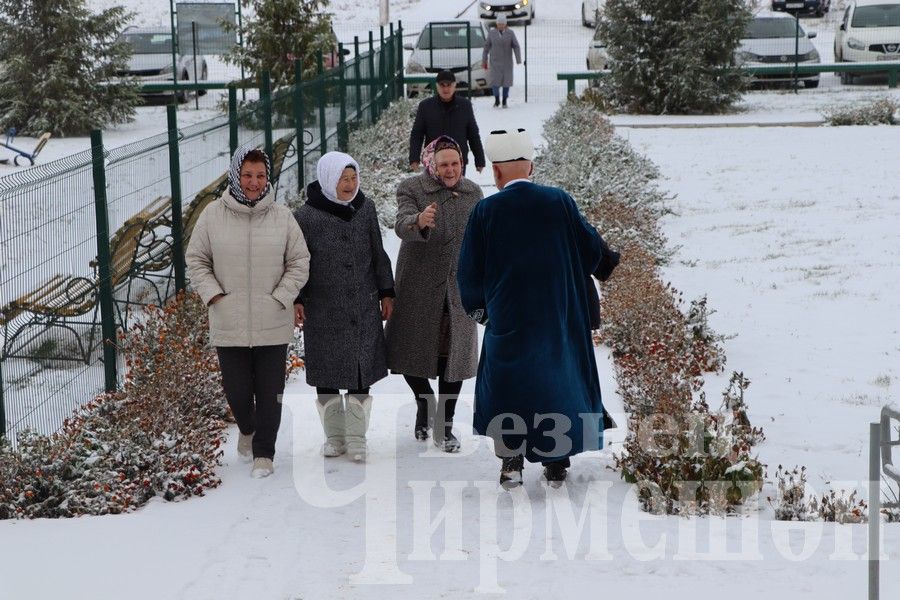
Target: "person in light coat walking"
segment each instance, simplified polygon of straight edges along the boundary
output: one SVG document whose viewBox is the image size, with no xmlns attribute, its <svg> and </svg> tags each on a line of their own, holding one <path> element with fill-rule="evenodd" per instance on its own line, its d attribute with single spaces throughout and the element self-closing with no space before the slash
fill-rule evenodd
<svg viewBox="0 0 900 600">
<path fill-rule="evenodd" d="M 368 388 L 388 374 L 382 321 L 390 318 L 395 294 L 391 262 L 384 249 L 375 204 L 360 191 L 358 163 L 348 154 L 328 151 L 317 163 L 317 180 L 307 185 L 307 202 L 294 213 L 305 237 L 311 256 L 309 280 L 295 301 L 296 323 L 303 326 L 307 384 L 317 387 L 317 403 L 326 439 L 321 451 L 325 457 L 334 457 L 348 453 L 351 459 L 361 461 L 366 459 L 366 434 L 372 401 Z M 347 390 L 346 409 L 340 390 Z"/>
<path fill-rule="evenodd" d="M 452 138 L 441 136 L 426 146 L 421 158 L 426 172 L 405 180 L 398 186 L 395 231 L 402 241 L 396 268 L 396 301 L 393 314 L 386 327 L 389 369 L 403 375 L 416 397 L 417 409 L 414 433 L 418 440 L 427 440 L 430 420 L 434 422 L 434 443 L 447 452 L 459 451 L 459 440 L 451 433 L 456 402 L 463 380 L 475 377 L 478 362 L 476 325 L 462 310 L 456 279 L 457 262 L 461 243 L 470 212 L 483 195 L 479 186 L 462 176 L 462 159 L 460 147 Z M 428 379 L 439 379 L 437 404 Z"/>
<path fill-rule="evenodd" d="M 217 351 L 226 398 L 240 430 L 238 452 L 241 457 L 253 459 L 252 477 L 265 477 L 272 474 L 276 440 L 281 418 L 281 395 L 284 391 L 287 349 L 294 336 L 293 301 L 308 279 L 309 254 L 301 229 L 286 206 L 276 204 L 274 190 L 269 182 L 270 162 L 265 153 L 246 144 L 237 149 L 232 159 L 228 190 L 202 212 L 194 229 L 186 254 L 186 262 L 192 285 L 209 308 L 210 343 Z"/>
<path fill-rule="evenodd" d="M 501 14 L 496 21 L 496 28 L 490 30 L 483 50 L 483 65 L 485 69 L 490 69 L 490 82 L 495 100 L 494 107 L 501 106 L 501 89 L 502 91 L 502 106 L 506 109 L 510 88 L 513 84 L 513 53 L 517 64 L 521 64 L 521 50 L 515 33 L 508 28 L 506 16 Z"/>
</svg>

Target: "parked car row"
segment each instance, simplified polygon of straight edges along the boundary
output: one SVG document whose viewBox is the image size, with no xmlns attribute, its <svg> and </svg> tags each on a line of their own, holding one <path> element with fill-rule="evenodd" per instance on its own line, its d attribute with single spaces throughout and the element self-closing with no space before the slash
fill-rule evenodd
<svg viewBox="0 0 900 600">
<path fill-rule="evenodd" d="M 773 11 L 760 12 L 749 22 L 736 55 L 736 63 L 746 66 L 768 66 L 780 64 L 821 64 L 821 56 L 810 40 L 816 37 L 816 32 L 808 32 L 789 12 L 810 12 L 817 14 L 829 11 L 831 4 L 830 0 L 773 0 Z M 846 6 L 834 39 L 834 61 L 873 63 L 884 61 L 900 61 L 900 0 L 852 0 Z M 597 28 L 587 51 L 586 65 L 589 70 L 609 69 L 610 60 L 604 43 L 599 34 Z M 593 15 L 593 23 L 598 21 L 598 0 L 586 1 L 582 5 L 582 19 L 583 23 Z M 757 82 L 793 82 L 793 75 L 756 75 Z M 803 74 L 798 77 L 805 87 L 818 87 L 820 78 L 818 74 Z M 857 73 L 841 73 L 841 83 L 852 83 Z"/>
</svg>

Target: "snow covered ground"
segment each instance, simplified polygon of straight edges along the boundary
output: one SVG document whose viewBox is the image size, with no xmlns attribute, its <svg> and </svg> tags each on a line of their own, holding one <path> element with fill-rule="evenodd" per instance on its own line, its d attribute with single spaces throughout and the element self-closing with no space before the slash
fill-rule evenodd
<svg viewBox="0 0 900 600">
<path fill-rule="evenodd" d="M 639 512 L 633 490 L 612 471 L 610 451 L 577 456 L 565 490 L 545 490 L 534 465 L 526 468 L 526 486 L 513 494 L 497 491 L 497 463 L 486 443 L 470 435 L 472 381 L 466 382 L 457 421 L 464 452 L 448 456 L 412 439 L 413 401 L 402 379 L 394 375 L 376 385 L 368 465 L 318 458 L 321 429 L 303 377 L 289 386 L 274 477 L 251 481 L 230 440 L 221 470 L 223 485 L 203 498 L 172 505 L 158 500 L 133 515 L 53 521 L 0 522 L 0 598 L 220 599 L 483 598 L 502 592 L 526 599 L 613 595 L 751 599 L 797 595 L 828 600 L 863 597 L 866 583 L 866 527 L 775 522 L 765 497 L 774 492 L 771 482 L 741 516 L 725 519 L 656 517 Z M 748 392 L 751 419 L 767 431 L 759 452 L 771 475 L 778 465 L 806 464 L 813 490 L 865 488 L 868 426 L 884 403 L 898 400 L 900 241 L 895 128 L 737 127 L 698 129 L 621 127 L 618 132 L 661 167 L 664 188 L 678 195 L 663 228 L 678 252 L 664 276 L 688 298 L 708 294 L 714 329 L 727 336 L 728 369 L 742 370 L 753 382 Z M 779 120 L 810 118 L 821 96 L 856 101 L 866 92 L 747 95 L 747 114 Z M 493 109 L 488 99 L 474 100 L 481 131 L 523 125 L 536 135 L 557 106 L 550 101 L 524 103 L 515 95 L 508 111 Z M 900 594 L 900 525 L 884 525 L 883 599 Z M 468 0 L 407 0 L 392 4 L 403 19 L 454 18 Z M 333 7 L 349 25 L 374 20 L 378 4 L 335 0 Z M 606 349 L 596 351 L 605 400 L 615 414 L 621 410 Z M 129 141 L 160 130 L 158 114 L 149 110 L 138 124 L 108 133 Z M 559 0 L 555 12 L 577 18 L 578 0 Z M 728 378 L 710 378 L 707 394 L 714 401 Z M 684 124 L 683 118 L 647 118 L 654 125 Z M 390 232 L 385 240 L 394 260 L 400 242 Z M 470 175 L 491 192 L 488 172 Z M 616 430 L 607 438 L 613 452 L 624 434 Z"/>
</svg>

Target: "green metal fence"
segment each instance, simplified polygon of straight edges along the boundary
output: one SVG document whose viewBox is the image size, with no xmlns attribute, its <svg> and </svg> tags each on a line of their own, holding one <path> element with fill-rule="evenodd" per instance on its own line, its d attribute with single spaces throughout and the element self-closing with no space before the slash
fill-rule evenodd
<svg viewBox="0 0 900 600">
<path fill-rule="evenodd" d="M 116 354 L 116 335 L 139 318 L 141 306 L 162 303 L 184 284 L 183 252 L 199 213 L 228 185 L 225 175 L 236 146 L 250 142 L 266 149 L 272 157 L 278 202 L 296 199 L 308 181 L 314 178 L 316 160 L 327 151 L 346 148 L 350 129 L 374 122 L 390 102 L 402 96 L 402 27 L 392 25 L 355 43 L 349 57 L 329 71 L 320 64 L 317 75 L 303 79 L 296 63 L 297 84 L 273 91 L 265 72 L 256 83 L 258 99 L 241 105 L 237 102 L 239 83 L 220 86 L 229 92 L 228 110 L 213 120 L 178 128 L 175 104 L 168 107 L 168 127 L 165 133 L 114 149 L 107 148 L 99 131 L 91 134 L 91 150 L 0 178 L 0 437 L 15 445 L 17 434 L 27 429 L 50 435 L 73 410 L 104 390 L 116 390 L 121 374 Z"/>
</svg>

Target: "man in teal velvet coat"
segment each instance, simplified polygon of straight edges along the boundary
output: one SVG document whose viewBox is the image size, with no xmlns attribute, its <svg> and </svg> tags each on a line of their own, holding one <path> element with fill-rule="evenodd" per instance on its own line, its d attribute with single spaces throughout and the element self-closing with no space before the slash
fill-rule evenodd
<svg viewBox="0 0 900 600">
<path fill-rule="evenodd" d="M 486 326 L 476 382 L 474 424 L 476 433 L 493 438 L 497 456 L 502 459 L 500 482 L 507 489 L 521 484 L 524 461 L 544 463 L 544 477 L 555 487 L 565 481 L 570 455 L 603 447 L 603 430 L 607 426 L 592 343 L 590 309 L 597 296 L 591 276 L 607 279 L 620 258 L 577 210 L 574 200 L 562 189 L 531 184 L 533 145 L 527 131 L 519 130 L 492 132 L 485 144 L 499 192 L 480 201 L 471 212 L 460 255 L 457 276 L 463 307 L 470 316 Z"/>
</svg>

